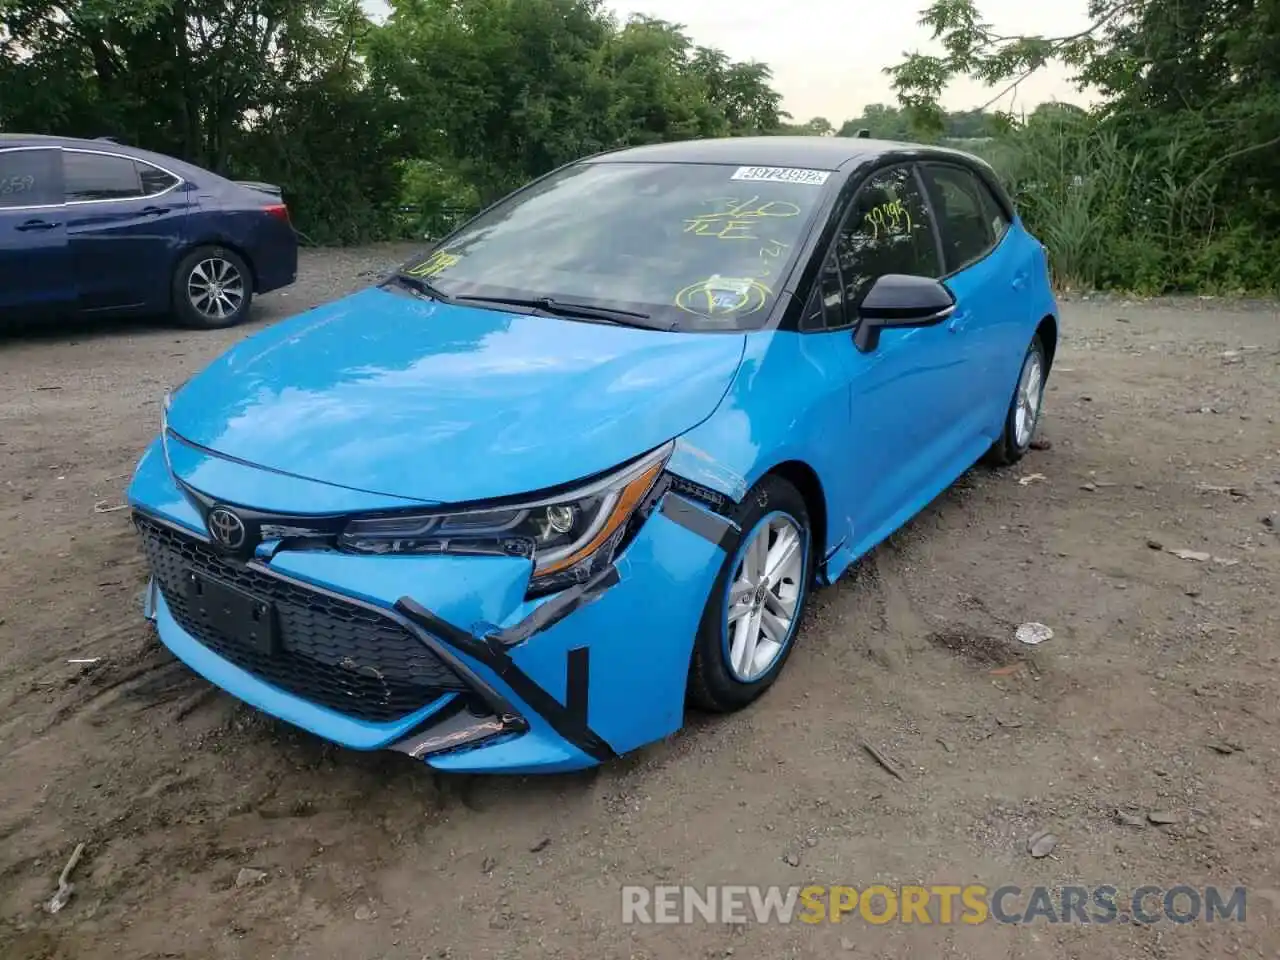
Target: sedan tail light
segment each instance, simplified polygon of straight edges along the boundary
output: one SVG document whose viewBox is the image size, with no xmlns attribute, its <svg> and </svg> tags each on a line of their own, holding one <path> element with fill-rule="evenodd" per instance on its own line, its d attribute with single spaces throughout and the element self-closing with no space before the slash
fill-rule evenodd
<svg viewBox="0 0 1280 960">
<path fill-rule="evenodd" d="M 290 222 L 289 212 L 286 204 L 281 203 L 264 206 L 263 211 L 271 216 L 288 223 Z"/>
</svg>

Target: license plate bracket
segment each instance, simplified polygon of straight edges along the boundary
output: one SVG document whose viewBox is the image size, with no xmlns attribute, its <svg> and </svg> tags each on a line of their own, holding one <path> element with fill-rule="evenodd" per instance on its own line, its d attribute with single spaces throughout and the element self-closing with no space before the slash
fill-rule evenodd
<svg viewBox="0 0 1280 960">
<path fill-rule="evenodd" d="M 229 584 L 202 575 L 193 571 L 186 578 L 188 612 L 211 630 L 231 639 L 237 640 L 251 647 L 260 654 L 274 656 L 282 652 L 276 612 L 273 604 Z"/>
</svg>

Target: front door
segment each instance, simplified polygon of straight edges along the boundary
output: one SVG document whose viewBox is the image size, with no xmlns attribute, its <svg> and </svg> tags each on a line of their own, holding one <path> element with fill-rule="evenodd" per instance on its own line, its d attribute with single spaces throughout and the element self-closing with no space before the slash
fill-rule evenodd
<svg viewBox="0 0 1280 960">
<path fill-rule="evenodd" d="M 71 307 L 74 299 L 74 285 L 69 277 L 67 237 L 62 199 L 61 169 L 58 148 L 21 147 L 0 150 L 0 319 L 11 322 L 47 318 Z"/>
<path fill-rule="evenodd" d="M 854 196 L 827 260 L 805 321 L 807 327 L 844 330 L 839 342 L 849 373 L 849 435 L 841 441 L 849 446 L 851 467 L 837 496 L 839 515 L 851 518 L 846 556 L 858 556 L 883 539 L 954 480 L 954 471 L 947 475 L 964 440 L 960 432 L 965 416 L 966 379 L 973 373 L 955 334 L 944 323 L 933 327 L 883 330 L 878 346 L 864 354 L 855 344 L 859 304 L 876 279 L 889 273 L 939 278 L 944 272 L 937 234 L 915 167 L 902 163 L 873 173 Z"/>
</svg>

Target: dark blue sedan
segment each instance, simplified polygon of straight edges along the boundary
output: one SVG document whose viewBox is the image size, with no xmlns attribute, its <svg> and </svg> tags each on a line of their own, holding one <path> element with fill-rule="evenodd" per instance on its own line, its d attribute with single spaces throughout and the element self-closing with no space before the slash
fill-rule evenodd
<svg viewBox="0 0 1280 960">
<path fill-rule="evenodd" d="M 170 314 L 184 325 L 200 328 L 228 327 L 246 318 L 253 296 L 289 285 L 297 278 L 297 239 L 280 194 L 266 185 L 237 183 L 178 160 L 106 141 L 0 134 L 0 321 L 29 321 L 68 315 L 113 315 Z"/>
</svg>

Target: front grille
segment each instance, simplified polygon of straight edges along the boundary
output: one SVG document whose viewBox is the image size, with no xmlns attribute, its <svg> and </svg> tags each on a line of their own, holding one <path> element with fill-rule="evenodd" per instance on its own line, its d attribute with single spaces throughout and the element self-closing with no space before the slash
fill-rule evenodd
<svg viewBox="0 0 1280 960">
<path fill-rule="evenodd" d="M 446 692 L 467 689 L 454 671 L 401 624 L 370 609 L 267 575 L 220 553 L 205 542 L 139 515 L 134 515 L 150 566 L 172 616 L 186 632 L 224 659 L 283 690 L 346 715 L 373 722 L 390 722 L 415 711 Z M 237 588 L 275 605 L 281 649 L 274 654 L 262 652 L 242 637 L 226 635 L 192 614 L 187 602 L 187 585 L 192 572 Z"/>
</svg>

